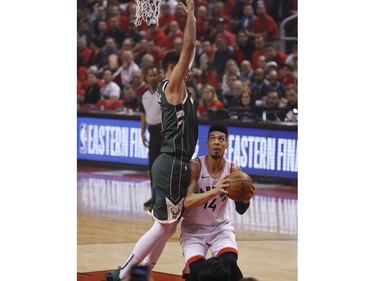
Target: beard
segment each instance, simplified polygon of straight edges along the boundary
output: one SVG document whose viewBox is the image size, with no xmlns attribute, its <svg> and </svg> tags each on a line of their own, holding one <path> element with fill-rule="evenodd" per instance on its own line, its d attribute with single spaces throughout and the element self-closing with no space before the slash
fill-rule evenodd
<svg viewBox="0 0 375 281">
<path fill-rule="evenodd" d="M 215 153 L 210 156 L 215 160 L 220 159 L 220 155 L 217 153 Z"/>
</svg>

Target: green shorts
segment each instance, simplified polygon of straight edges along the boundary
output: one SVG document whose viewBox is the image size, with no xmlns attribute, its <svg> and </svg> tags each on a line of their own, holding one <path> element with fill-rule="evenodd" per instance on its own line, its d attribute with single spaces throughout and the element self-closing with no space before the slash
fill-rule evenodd
<svg viewBox="0 0 375 281">
<path fill-rule="evenodd" d="M 183 210 L 183 203 L 186 196 L 191 177 L 191 173 L 189 163 L 189 159 L 174 155 L 165 153 L 161 153 L 152 165 L 152 199 L 153 201 L 151 213 L 155 220 L 159 221 L 161 223 L 171 223 L 177 220 L 181 217 Z"/>
</svg>

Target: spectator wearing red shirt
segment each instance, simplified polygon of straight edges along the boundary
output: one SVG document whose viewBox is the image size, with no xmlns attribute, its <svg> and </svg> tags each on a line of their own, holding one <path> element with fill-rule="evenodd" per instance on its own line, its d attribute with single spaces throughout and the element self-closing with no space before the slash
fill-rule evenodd
<svg viewBox="0 0 375 281">
<path fill-rule="evenodd" d="M 227 1 L 222 1 L 224 2 L 223 5 L 223 11 L 224 15 L 226 15 L 229 19 L 231 16 L 233 11 L 236 4 L 237 0 L 225 0 Z"/>
<path fill-rule="evenodd" d="M 142 71 L 141 70 L 137 70 L 132 73 L 131 85 L 135 90 L 137 96 L 140 97 L 148 87 L 147 83 L 144 80 L 144 75 Z"/>
<path fill-rule="evenodd" d="M 77 44 L 78 51 L 81 57 L 82 61 L 82 66 L 88 67 L 90 65 L 88 64 L 92 51 L 91 49 L 87 47 L 87 43 L 86 38 L 82 36 L 83 37 L 78 37 Z"/>
<path fill-rule="evenodd" d="M 146 49 L 146 53 L 153 55 L 154 59 L 154 64 L 157 66 L 163 57 L 165 52 L 159 46 L 161 45 L 159 45 L 155 42 L 151 40 L 147 42 Z"/>
<path fill-rule="evenodd" d="M 94 74 L 96 78 L 96 82 L 99 86 L 101 89 L 104 85 L 104 81 L 98 77 L 98 69 L 96 65 L 92 65 L 87 69 L 86 74 L 87 78 L 86 80 L 82 82 L 81 87 L 85 92 L 89 86 L 89 82 L 88 79 L 90 74 Z"/>
<path fill-rule="evenodd" d="M 213 60 L 206 57 L 205 59 L 201 61 L 201 71 L 197 76 L 197 83 L 199 88 L 201 88 L 205 85 L 210 85 L 214 87 L 216 89 L 218 89 L 220 85 L 219 84 L 217 72 L 216 72 Z"/>
<path fill-rule="evenodd" d="M 285 64 L 280 68 L 279 73 L 279 80 L 281 84 L 285 87 L 289 86 L 290 85 L 296 85 L 296 80 L 293 73 L 294 70 L 292 66 L 288 64 Z"/>
<path fill-rule="evenodd" d="M 170 6 L 168 3 L 165 2 L 160 5 L 160 15 L 158 19 L 159 23 L 159 25 L 163 30 L 166 34 L 169 33 L 169 26 L 171 22 L 176 20 L 176 16 L 172 13 Z"/>
<path fill-rule="evenodd" d="M 155 60 L 152 54 L 147 53 L 142 57 L 140 65 L 142 71 L 144 75 L 144 78 L 147 74 L 147 71 L 150 67 L 155 66 L 156 66 L 155 61 Z"/>
<path fill-rule="evenodd" d="M 146 53 L 147 39 L 143 38 L 139 41 L 139 42 L 135 44 L 135 45 L 132 49 L 134 55 L 134 59 L 137 64 L 140 65 L 141 63 L 142 58 L 145 53 Z"/>
<path fill-rule="evenodd" d="M 108 36 L 112 37 L 115 41 L 118 46 L 120 46 L 123 41 L 127 36 L 127 35 L 123 29 L 120 25 L 120 16 L 111 16 L 109 20 L 110 24 L 107 26 L 110 26 L 108 30 Z"/>
<path fill-rule="evenodd" d="M 117 3 L 113 3 L 108 7 L 109 13 L 109 18 L 113 17 L 117 17 L 119 20 L 119 26 L 124 32 L 127 24 L 127 19 L 125 15 L 126 14 L 122 12 L 118 4 Z M 109 27 L 111 27 L 112 22 L 109 22 Z"/>
<path fill-rule="evenodd" d="M 200 61 L 199 65 L 200 65 L 202 60 L 207 59 L 213 60 L 214 58 L 215 53 L 215 49 L 212 44 L 209 40 L 206 40 L 202 42 L 202 53 L 200 57 Z"/>
<path fill-rule="evenodd" d="M 165 48 L 165 50 L 170 50 L 174 49 L 174 44 L 176 37 L 183 38 L 183 33 L 180 29 L 177 21 L 175 20 L 174 20 L 169 23 L 168 33 L 167 36 L 167 40 Z"/>
<path fill-rule="evenodd" d="M 100 44 L 98 39 L 94 38 L 93 39 L 91 42 L 90 47 L 92 51 L 88 63 L 88 65 L 92 66 L 93 65 L 97 66 L 99 63 L 103 54 L 102 51 L 102 47 L 100 47 Z"/>
<path fill-rule="evenodd" d="M 279 40 L 280 38 L 279 28 L 274 19 L 266 13 L 266 9 L 264 4 L 262 3 L 258 3 L 256 11 L 257 18 L 253 21 L 251 28 L 251 30 L 254 34 L 258 34 L 263 35 L 266 40 L 266 41 L 270 41 Z"/>
<path fill-rule="evenodd" d="M 164 48 L 166 44 L 167 39 L 167 35 L 165 33 L 162 28 L 153 23 L 152 23 L 146 31 L 146 33 L 145 38 L 149 41 L 154 41 L 156 45 L 160 47 L 160 48 Z"/>
<path fill-rule="evenodd" d="M 287 58 L 287 54 L 283 53 L 284 52 L 277 51 L 275 45 L 272 43 L 266 43 L 264 49 L 264 55 L 267 63 L 273 61 L 277 63 L 278 67 L 278 69 L 283 65 L 284 65 Z"/>
<path fill-rule="evenodd" d="M 225 39 L 227 46 L 231 46 L 234 50 L 236 47 L 236 35 L 233 33 L 227 30 L 227 24 L 224 18 L 221 17 L 216 20 L 216 28 L 215 41 L 220 37 Z"/>
<path fill-rule="evenodd" d="M 125 28 L 125 32 L 129 33 L 129 24 L 130 22 L 134 23 L 136 17 L 136 13 L 137 5 L 134 1 L 132 1 L 128 3 L 124 12 L 125 21 L 128 23 L 127 26 L 123 27 Z M 147 28 L 147 24 L 142 21 L 142 24 L 139 26 L 138 27 L 140 31 L 146 30 Z"/>
<path fill-rule="evenodd" d="M 206 85 L 202 87 L 201 96 L 198 103 L 197 110 L 197 116 L 207 116 L 208 110 L 211 109 L 215 108 L 220 110 L 224 110 L 225 108 L 224 104 L 218 99 L 215 89 L 210 85 Z"/>
<path fill-rule="evenodd" d="M 208 19 L 207 14 L 207 10 L 206 6 L 202 6 L 204 5 L 200 6 L 196 9 L 197 13 L 196 18 L 196 37 L 200 40 L 202 40 L 202 38 L 206 38 L 204 37 L 210 34 L 206 34 L 206 29 L 204 28 L 205 24 L 205 23 Z"/>
<path fill-rule="evenodd" d="M 253 53 L 251 61 L 252 63 L 253 69 L 260 67 L 258 64 L 258 59 L 259 57 L 264 55 L 264 45 L 265 47 L 264 37 L 261 35 L 256 35 L 255 38 L 254 42 L 255 44 L 255 50 Z"/>
<path fill-rule="evenodd" d="M 211 15 L 210 20 L 213 22 L 217 21 L 218 19 L 223 18 L 225 22 L 227 31 L 228 30 L 232 30 L 231 29 L 230 17 L 226 14 L 226 12 L 224 8 L 224 3 L 220 1 L 211 1 L 213 2 L 211 11 Z"/>
</svg>

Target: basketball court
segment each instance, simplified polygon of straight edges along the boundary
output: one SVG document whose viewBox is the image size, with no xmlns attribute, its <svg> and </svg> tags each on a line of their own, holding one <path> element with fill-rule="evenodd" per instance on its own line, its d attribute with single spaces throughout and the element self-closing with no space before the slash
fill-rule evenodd
<svg viewBox="0 0 375 281">
<path fill-rule="evenodd" d="M 142 204 L 150 198 L 150 183 L 148 174 L 144 171 L 117 169 L 96 168 L 79 165 L 77 175 L 77 266 L 77 281 L 98 281 L 105 280 L 104 273 L 116 268 L 124 263 L 137 241 L 152 225 L 153 221 L 144 208 Z M 231 219 L 236 231 L 236 237 L 239 249 L 239 258 L 238 263 L 245 277 L 253 277 L 261 281 L 290 281 L 297 280 L 297 190 L 295 186 L 259 183 L 255 182 L 257 190 L 246 213 L 242 216 L 236 213 L 233 201 L 229 201 Z M 179 226 L 176 232 L 169 240 L 166 247 L 153 271 L 152 275 L 155 281 L 173 281 L 182 280 L 180 276 L 183 268 L 183 259 L 178 239 L 180 231 Z"/>
</svg>

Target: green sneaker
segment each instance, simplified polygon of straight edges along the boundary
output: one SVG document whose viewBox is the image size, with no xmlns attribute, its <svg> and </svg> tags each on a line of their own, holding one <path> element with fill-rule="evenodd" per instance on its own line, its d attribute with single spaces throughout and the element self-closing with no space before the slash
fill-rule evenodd
<svg viewBox="0 0 375 281">
<path fill-rule="evenodd" d="M 119 277 L 120 272 L 121 268 L 120 265 L 117 270 L 111 271 L 113 272 L 107 273 L 105 275 L 106 281 L 121 281 Z"/>
</svg>

